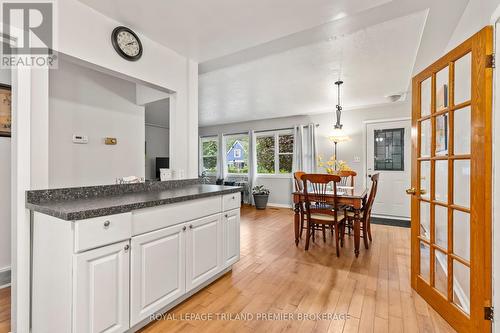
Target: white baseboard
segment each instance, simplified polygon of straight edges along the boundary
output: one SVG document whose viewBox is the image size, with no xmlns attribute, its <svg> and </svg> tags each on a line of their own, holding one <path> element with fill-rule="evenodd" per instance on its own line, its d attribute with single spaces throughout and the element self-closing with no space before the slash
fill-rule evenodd
<svg viewBox="0 0 500 333">
<path fill-rule="evenodd" d="M 273 203 L 269 203 L 266 205 L 270 207 L 283 208 L 292 208 L 292 205 L 290 204 L 283 204 Z"/>
<path fill-rule="evenodd" d="M 0 289 L 6 287 L 10 286 L 11 282 L 11 267 L 5 267 L 1 269 L 0 270 Z"/>
</svg>

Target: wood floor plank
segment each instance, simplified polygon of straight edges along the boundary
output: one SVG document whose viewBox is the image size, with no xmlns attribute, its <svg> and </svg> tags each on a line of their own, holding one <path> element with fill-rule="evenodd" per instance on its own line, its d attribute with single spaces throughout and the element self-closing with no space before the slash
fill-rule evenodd
<svg viewBox="0 0 500 333">
<path fill-rule="evenodd" d="M 334 243 L 328 232 L 326 244 L 319 236 L 308 252 L 304 251 L 304 238 L 297 248 L 293 241 L 293 212 L 288 209 L 269 208 L 260 212 L 247 206 L 242 208 L 241 229 L 241 259 L 230 272 L 169 312 L 176 320 L 160 320 L 152 323 L 140 331 L 150 333 L 177 332 L 263 332 L 267 333 L 296 332 L 333 332 L 337 333 L 366 332 L 455 332 L 420 296 L 410 288 L 410 229 L 377 225 L 372 226 L 373 241 L 367 251 L 362 245 L 358 259 L 354 256 L 352 236 L 347 238 L 340 257 L 336 257 Z M 10 289 L 1 289 L 0 294 L 0 333 L 7 333 L 10 328 Z M 217 314 L 230 315 L 253 315 L 252 320 L 178 320 L 182 314 Z M 263 313 L 282 316 L 280 320 L 271 320 L 263 317 Z M 338 317 L 318 317 L 313 314 L 330 314 Z"/>
</svg>

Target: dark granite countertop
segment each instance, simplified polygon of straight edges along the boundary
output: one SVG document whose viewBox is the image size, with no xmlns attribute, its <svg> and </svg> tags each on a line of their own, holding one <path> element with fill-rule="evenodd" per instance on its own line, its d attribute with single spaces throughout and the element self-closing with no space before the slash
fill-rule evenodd
<svg viewBox="0 0 500 333">
<path fill-rule="evenodd" d="M 114 193 L 110 195 L 100 195 L 85 197 L 72 197 L 68 194 L 68 199 L 63 199 L 54 195 L 39 199 L 42 192 L 44 194 L 52 190 L 28 192 L 26 206 L 30 210 L 42 213 L 62 219 L 70 221 L 86 219 L 96 217 L 123 213 L 145 208 L 169 204 L 224 194 L 240 192 L 243 188 L 234 186 L 225 186 L 201 184 L 184 184 L 186 185 L 170 188 L 158 189 L 158 188 L 139 191 L 120 193 Z M 65 191 L 71 191 L 71 189 L 65 189 Z M 62 188 L 57 191 L 63 191 Z"/>
</svg>

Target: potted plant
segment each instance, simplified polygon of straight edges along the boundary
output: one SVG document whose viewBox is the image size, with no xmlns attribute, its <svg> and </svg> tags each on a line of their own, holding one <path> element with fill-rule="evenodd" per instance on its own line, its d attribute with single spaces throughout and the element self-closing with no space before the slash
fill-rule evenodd
<svg viewBox="0 0 500 333">
<path fill-rule="evenodd" d="M 266 208 L 269 196 L 270 191 L 262 185 L 258 185 L 253 188 L 252 191 L 256 208 L 257 209 L 262 210 Z"/>
</svg>

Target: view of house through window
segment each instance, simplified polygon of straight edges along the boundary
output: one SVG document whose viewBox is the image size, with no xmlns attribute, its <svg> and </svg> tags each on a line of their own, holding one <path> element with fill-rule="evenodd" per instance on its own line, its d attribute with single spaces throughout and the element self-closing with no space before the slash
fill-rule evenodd
<svg viewBox="0 0 500 333">
<path fill-rule="evenodd" d="M 202 170 L 210 174 L 215 174 L 217 171 L 217 160 L 218 148 L 217 139 L 216 135 L 215 137 L 207 137 L 201 138 L 201 142 L 200 147 L 201 145 Z"/>
<path fill-rule="evenodd" d="M 267 132 L 260 135 L 256 138 L 257 150 L 257 172 L 260 174 L 290 174 L 292 171 L 293 149 L 293 136 L 291 132 Z"/>
<path fill-rule="evenodd" d="M 226 156 L 226 161 L 227 173 L 232 174 L 247 174 L 249 169 L 248 161 L 249 155 L 249 140 L 248 135 L 242 134 L 240 135 L 229 135 L 224 137 Z"/>
</svg>

